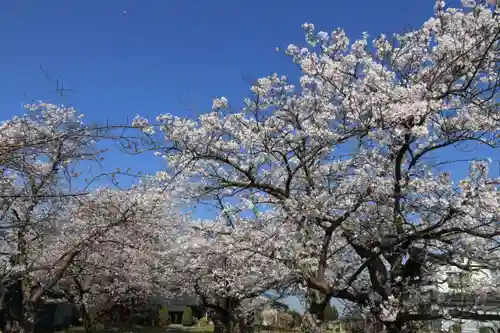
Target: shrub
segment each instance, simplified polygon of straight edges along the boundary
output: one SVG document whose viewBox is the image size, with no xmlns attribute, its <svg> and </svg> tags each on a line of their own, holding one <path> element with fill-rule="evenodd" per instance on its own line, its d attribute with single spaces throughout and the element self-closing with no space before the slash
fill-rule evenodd
<svg viewBox="0 0 500 333">
<path fill-rule="evenodd" d="M 479 333 L 493 333 L 495 332 L 493 328 L 489 327 L 480 327 L 479 329 Z"/>
<path fill-rule="evenodd" d="M 169 315 L 168 308 L 164 307 L 162 307 L 159 311 L 158 317 L 160 326 L 168 326 L 169 322 Z"/>
<path fill-rule="evenodd" d="M 190 307 L 186 307 L 184 310 L 182 317 L 182 325 L 185 326 L 192 326 L 193 324 L 193 315 L 192 310 Z"/>
<path fill-rule="evenodd" d="M 205 316 L 206 317 L 202 317 L 199 321 L 199 322 L 201 326 L 207 326 L 209 321 L 208 322 L 208 318 Z"/>
<path fill-rule="evenodd" d="M 462 331 L 462 329 L 461 324 L 457 323 L 453 324 L 450 328 L 450 332 L 455 333 L 461 333 Z"/>
<path fill-rule="evenodd" d="M 324 316 L 326 322 L 336 321 L 338 318 L 338 312 L 335 306 L 328 304 L 325 309 Z"/>
</svg>

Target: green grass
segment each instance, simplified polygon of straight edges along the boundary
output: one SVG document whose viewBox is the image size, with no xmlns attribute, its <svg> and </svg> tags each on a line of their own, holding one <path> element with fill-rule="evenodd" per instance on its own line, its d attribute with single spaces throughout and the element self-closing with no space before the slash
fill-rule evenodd
<svg viewBox="0 0 500 333">
<path fill-rule="evenodd" d="M 131 327 L 122 328 L 120 332 L 146 333 L 164 333 L 168 332 L 168 328 L 162 327 L 153 327 L 133 326 Z M 181 330 L 187 333 L 213 333 L 214 329 L 214 326 L 209 324 L 197 326 L 197 325 L 188 327 L 180 326 L 175 326 L 175 330 Z M 274 329 L 268 330 L 260 329 L 256 329 L 255 332 L 258 333 L 297 333 L 297 330 L 289 330 L 285 329 L 279 330 Z M 63 333 L 84 333 L 84 328 L 79 326 L 70 328 L 67 332 L 60 332 Z M 107 329 L 98 329 L 95 333 L 117 333 L 117 330 Z"/>
<path fill-rule="evenodd" d="M 167 328 L 161 327 L 147 327 L 136 325 L 135 326 L 127 327 L 121 329 L 122 332 L 145 333 L 165 333 L 166 329 Z M 78 327 L 73 327 L 71 328 L 67 331 L 64 333 L 84 333 L 85 331 L 84 327 L 82 326 L 76 326 Z M 98 329 L 97 328 L 96 333 L 106 333 L 117 332 L 117 330 L 109 329 Z"/>
<path fill-rule="evenodd" d="M 145 333 L 164 333 L 169 329 L 165 327 L 146 327 L 135 325 L 136 326 L 126 327 L 121 329 L 122 332 Z M 210 325 L 206 325 L 186 327 L 182 326 L 176 326 L 176 329 L 180 329 L 185 332 L 190 333 L 213 333 L 214 329 L 214 325 Z M 77 326 L 69 329 L 66 333 L 84 333 L 85 331 L 83 326 Z M 95 333 L 116 333 L 118 330 L 108 329 L 97 329 Z"/>
<path fill-rule="evenodd" d="M 139 326 L 135 326 L 128 330 L 129 329 L 125 330 L 128 332 L 141 333 L 165 333 L 166 329 L 163 327 L 147 327 Z"/>
<path fill-rule="evenodd" d="M 213 325 L 207 325 L 209 324 L 205 325 L 188 327 L 182 327 L 182 331 L 189 333 L 213 333 L 214 327 Z M 295 330 L 289 330 L 284 328 L 281 330 L 273 329 L 269 330 L 257 329 L 254 331 L 257 333 L 296 333 L 299 331 Z"/>
<path fill-rule="evenodd" d="M 214 326 L 212 325 L 207 324 L 207 325 L 194 326 L 188 327 L 183 327 L 183 330 L 187 332 L 194 333 L 212 333 L 214 330 Z"/>
</svg>

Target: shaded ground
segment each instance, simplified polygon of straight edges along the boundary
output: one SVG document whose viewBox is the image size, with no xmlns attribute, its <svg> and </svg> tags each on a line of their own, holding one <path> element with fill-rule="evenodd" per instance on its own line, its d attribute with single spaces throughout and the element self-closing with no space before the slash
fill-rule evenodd
<svg viewBox="0 0 500 333">
<path fill-rule="evenodd" d="M 171 325 L 167 327 L 151 327 L 137 326 L 138 325 L 121 329 L 121 331 L 125 333 L 213 333 L 213 325 L 185 327 L 181 325 Z M 70 328 L 67 332 L 59 332 L 62 333 L 84 333 L 85 331 L 83 327 L 78 326 Z M 101 330 L 97 330 L 96 333 L 116 333 L 121 332 L 117 330 L 109 329 L 103 329 Z"/>
<path fill-rule="evenodd" d="M 135 326 L 128 328 L 122 328 L 120 332 L 127 333 L 213 333 L 213 325 L 193 326 L 189 327 L 185 327 L 181 325 L 171 325 L 167 327 L 151 327 Z M 270 329 L 256 326 L 254 333 L 297 333 L 297 330 L 282 329 L 274 328 Z M 84 327 L 74 327 L 66 332 L 59 332 L 62 333 L 84 333 Z M 97 330 L 97 333 L 117 333 L 120 331 L 109 329 L 104 330 Z"/>
<path fill-rule="evenodd" d="M 165 333 L 166 329 L 167 328 L 159 327 L 149 327 L 139 326 L 138 325 L 134 326 L 125 328 L 121 328 L 121 331 L 112 329 L 97 329 L 96 333 L 114 333 L 122 332 L 145 333 Z M 59 332 L 60 333 L 84 333 L 85 331 L 83 326 L 76 326 L 78 327 L 73 327 L 68 330 L 69 331 Z"/>
<path fill-rule="evenodd" d="M 194 326 L 190 327 L 186 327 L 179 325 L 169 325 L 171 326 L 167 327 L 166 332 L 171 333 L 212 333 L 213 331 L 213 325 Z"/>
</svg>

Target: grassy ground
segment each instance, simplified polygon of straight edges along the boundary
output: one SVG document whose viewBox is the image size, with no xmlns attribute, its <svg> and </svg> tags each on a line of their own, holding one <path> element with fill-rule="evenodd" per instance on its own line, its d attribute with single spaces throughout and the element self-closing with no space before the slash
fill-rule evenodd
<svg viewBox="0 0 500 333">
<path fill-rule="evenodd" d="M 172 333 L 182 331 L 182 332 L 191 333 L 213 333 L 214 328 L 213 325 L 203 325 L 201 326 L 195 326 L 189 327 L 175 326 Z M 262 327 L 255 327 L 254 333 L 296 333 L 299 331 L 297 330 L 288 329 L 284 328 L 280 329 L 273 328 L 269 330 Z"/>
<path fill-rule="evenodd" d="M 136 326 L 126 331 L 130 332 L 137 333 L 165 333 L 166 331 L 166 329 L 162 327 L 148 327 Z"/>
<path fill-rule="evenodd" d="M 213 333 L 213 325 L 196 326 L 188 327 L 179 326 L 165 327 L 147 327 L 135 325 L 135 326 L 123 328 L 122 327 L 121 332 L 144 333 L 158 333 L 175 332 L 198 333 Z M 78 326 L 69 329 L 66 333 L 85 333 L 84 327 Z M 97 329 L 96 333 L 114 333 L 119 331 L 110 329 Z"/>
<path fill-rule="evenodd" d="M 181 326 L 182 331 L 192 333 L 211 333 L 215 330 L 214 329 L 213 325 L 207 325 L 196 326 L 188 327 L 183 327 Z"/>
<path fill-rule="evenodd" d="M 131 327 L 123 328 L 121 330 L 122 332 L 145 333 L 164 333 L 166 332 L 166 328 L 160 327 L 145 327 L 136 325 Z M 63 333 L 84 333 L 85 331 L 83 326 L 77 326 L 71 328 L 66 332 Z M 114 332 L 112 333 L 118 332 L 117 330 L 109 329 L 98 329 L 97 328 L 96 333 L 109 333 Z"/>
<path fill-rule="evenodd" d="M 186 327 L 179 325 L 174 325 L 167 327 L 149 327 L 137 326 L 122 328 L 121 332 L 144 333 L 213 333 L 214 329 L 213 325 L 206 325 Z M 268 330 L 261 328 L 256 328 L 254 333 L 297 333 L 297 330 L 288 330 L 284 329 L 278 330 L 274 329 Z M 65 332 L 60 333 L 84 333 L 84 327 L 74 327 Z M 105 330 L 97 330 L 97 333 L 117 333 L 116 330 L 107 329 Z"/>
</svg>

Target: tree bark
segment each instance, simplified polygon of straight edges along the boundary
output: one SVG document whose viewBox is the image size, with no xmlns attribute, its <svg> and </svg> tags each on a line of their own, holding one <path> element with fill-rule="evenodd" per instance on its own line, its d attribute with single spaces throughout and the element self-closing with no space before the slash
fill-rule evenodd
<svg viewBox="0 0 500 333">
<path fill-rule="evenodd" d="M 320 332 L 326 329 L 325 310 L 330 301 L 331 297 L 319 291 L 315 290 L 309 290 L 309 305 L 304 319 L 301 325 L 301 330 L 311 332 Z"/>
<path fill-rule="evenodd" d="M 80 305 L 79 308 L 80 316 L 81 316 L 84 327 L 86 333 L 94 333 L 96 330 L 96 323 L 94 319 L 90 313 L 86 308 L 85 305 Z"/>
<path fill-rule="evenodd" d="M 241 328 L 239 324 L 231 314 L 227 311 L 218 310 L 214 310 L 212 313 L 211 318 L 213 322 L 214 326 L 214 333 L 240 333 L 240 328 Z"/>
<path fill-rule="evenodd" d="M 25 316 L 24 298 L 21 278 L 7 287 L 3 296 L 2 307 L 1 312 L 2 310 L 2 327 L 0 328 L 3 333 L 11 333 L 26 332 L 25 328 L 28 328 L 30 333 L 30 327 L 26 327 Z"/>
<path fill-rule="evenodd" d="M 403 333 L 404 331 L 402 330 L 403 326 L 399 323 L 391 323 L 386 325 L 386 329 L 388 333 Z"/>
<path fill-rule="evenodd" d="M 33 333 L 34 331 L 34 327 L 33 318 L 31 317 L 18 318 L 10 317 L 5 320 L 3 324 L 4 324 L 2 328 L 2 333 Z"/>
<path fill-rule="evenodd" d="M 242 333 L 253 333 L 254 329 L 255 321 L 255 316 L 253 312 L 241 317 L 238 320 L 239 332 Z"/>
<path fill-rule="evenodd" d="M 325 312 L 326 308 L 329 303 L 330 299 L 331 298 L 326 295 L 325 295 L 318 291 L 311 291 L 310 294 L 309 308 L 308 311 L 315 319 L 321 322 L 325 322 Z"/>
<path fill-rule="evenodd" d="M 36 323 L 38 318 L 39 302 L 30 302 L 30 300 L 27 300 L 24 305 L 23 309 L 24 311 L 24 315 L 21 321 L 23 328 L 23 332 L 27 333 L 31 333 L 35 332 Z"/>
<path fill-rule="evenodd" d="M 320 325 L 318 325 L 318 323 L 315 315 L 314 315 L 308 311 L 308 312 L 304 313 L 301 324 L 301 328 L 300 329 L 302 333 L 321 333 L 322 329 Z"/>
</svg>

